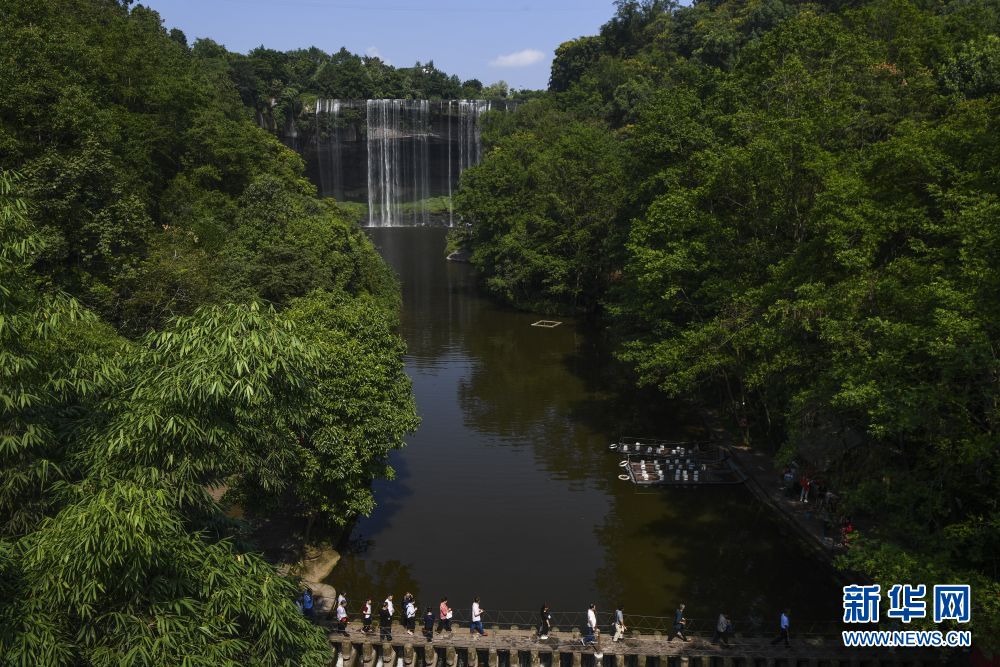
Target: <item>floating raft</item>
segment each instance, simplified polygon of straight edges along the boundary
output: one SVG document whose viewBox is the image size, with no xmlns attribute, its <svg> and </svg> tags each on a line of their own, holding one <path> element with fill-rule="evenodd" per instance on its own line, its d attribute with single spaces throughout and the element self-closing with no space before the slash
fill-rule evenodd
<svg viewBox="0 0 1000 667">
<path fill-rule="evenodd" d="M 622 461 L 625 472 L 619 476 L 624 481 L 629 481 L 640 486 L 657 485 L 682 486 L 729 485 L 742 484 L 746 477 L 726 459 L 720 463 L 713 465 L 695 462 L 689 459 L 680 459 L 672 460 L 631 458 Z"/>
<path fill-rule="evenodd" d="M 626 456 L 620 463 L 621 473 L 618 478 L 641 486 L 656 485 L 689 486 L 739 484 L 744 482 L 746 477 L 729 457 L 725 450 L 711 443 L 676 442 L 646 438 L 624 438 L 610 446 L 611 450 Z"/>
<path fill-rule="evenodd" d="M 693 459 L 696 463 L 714 464 L 722 461 L 725 457 L 723 450 L 709 442 L 685 442 L 655 440 L 647 438 L 622 438 L 619 442 L 610 444 L 609 449 L 623 455 L 629 456 L 633 455 L 656 459 L 675 459 L 680 458 Z"/>
</svg>

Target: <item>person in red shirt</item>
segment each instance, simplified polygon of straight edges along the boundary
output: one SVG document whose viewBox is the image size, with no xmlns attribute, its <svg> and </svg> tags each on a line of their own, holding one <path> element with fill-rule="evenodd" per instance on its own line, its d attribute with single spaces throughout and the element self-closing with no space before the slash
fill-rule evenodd
<svg viewBox="0 0 1000 667">
<path fill-rule="evenodd" d="M 437 629 L 438 633 L 445 631 L 451 634 L 451 627 L 452 611 L 448 604 L 448 599 L 446 596 L 442 598 L 439 608 L 439 623 Z"/>
</svg>

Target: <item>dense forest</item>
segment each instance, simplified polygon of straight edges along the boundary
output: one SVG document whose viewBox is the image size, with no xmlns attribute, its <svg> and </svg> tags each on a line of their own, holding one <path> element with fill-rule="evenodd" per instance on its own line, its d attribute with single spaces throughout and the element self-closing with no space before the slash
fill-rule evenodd
<svg viewBox="0 0 1000 667">
<path fill-rule="evenodd" d="M 477 79 L 463 81 L 436 68 L 433 61 L 408 67 L 395 67 L 374 56 L 360 56 L 343 49 L 330 55 L 315 47 L 282 52 L 260 46 L 245 54 L 230 52 L 210 39 L 204 38 L 193 43 L 192 51 L 198 56 L 227 63 L 229 73 L 245 105 L 254 110 L 261 125 L 283 135 L 289 128 L 289 123 L 297 119 L 303 125 L 306 117 L 314 112 L 316 99 L 422 99 L 433 100 L 476 99 L 499 100 L 514 96 L 521 99 L 538 95 L 536 91 L 513 91 L 503 80 L 485 85 Z M 173 29 L 172 36 L 183 43 L 187 37 Z"/>
<path fill-rule="evenodd" d="M 724 405 L 734 427 L 745 422 L 752 445 L 775 448 L 779 462 L 795 460 L 827 478 L 861 528 L 840 566 L 883 584 L 969 582 L 973 591 L 973 635 L 980 646 L 1000 647 L 1000 362 L 1000 6 L 991 0 L 842 0 L 820 3 L 785 0 L 700 0 L 686 7 L 662 0 L 617 0 L 615 14 L 598 34 L 564 43 L 557 50 L 547 95 L 489 119 L 483 135 L 489 151 L 481 165 L 465 172 L 455 205 L 468 224 L 454 235 L 470 248 L 487 290 L 516 306 L 588 318 L 607 328 L 620 358 L 630 363 L 638 384 L 658 387 L 665 395 Z"/>
<path fill-rule="evenodd" d="M 27 665 L 327 665 L 330 655 L 325 633 L 307 621 L 294 604 L 298 587 L 257 554 L 246 523 L 223 511 L 236 502 L 248 516 L 281 516 L 304 531 L 336 528 L 373 509 L 372 479 L 392 475 L 386 457 L 418 425 L 409 384 L 402 367 L 403 343 L 395 333 L 399 295 L 395 279 L 364 234 L 333 202 L 317 199 L 299 158 L 259 125 L 234 81 L 231 54 L 188 44 L 150 9 L 110 0 L 1 0 L 0 5 L 0 536 L 0 663 Z"/>
</svg>

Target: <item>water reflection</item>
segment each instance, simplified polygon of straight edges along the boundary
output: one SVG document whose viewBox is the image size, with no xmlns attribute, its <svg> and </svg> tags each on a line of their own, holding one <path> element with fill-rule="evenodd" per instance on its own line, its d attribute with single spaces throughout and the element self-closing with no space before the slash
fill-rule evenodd
<svg viewBox="0 0 1000 667">
<path fill-rule="evenodd" d="M 834 619 L 837 592 L 829 572 L 808 558 L 743 488 L 714 488 L 637 493 L 634 487 L 617 479 L 617 460 L 606 447 L 620 432 L 672 436 L 699 435 L 698 420 L 657 398 L 618 389 L 630 385 L 624 370 L 613 365 L 570 322 L 552 330 L 529 326 L 539 317 L 502 308 L 478 296 L 469 267 L 443 261 L 443 229 L 372 229 L 373 239 L 401 278 L 404 304 L 400 329 L 410 348 L 406 361 L 423 422 L 406 449 L 393 455 L 399 479 L 375 487 L 380 509 L 354 531 L 358 546 L 334 572 L 333 581 L 363 596 L 418 589 L 429 601 L 447 593 L 458 608 L 478 594 L 487 609 L 534 609 L 544 599 L 555 609 L 583 609 L 592 600 L 609 609 L 619 600 L 633 613 L 666 615 L 683 599 L 692 618 L 712 618 L 725 608 L 745 626 L 762 620 L 769 624 L 781 606 L 791 605 L 798 619 Z"/>
</svg>

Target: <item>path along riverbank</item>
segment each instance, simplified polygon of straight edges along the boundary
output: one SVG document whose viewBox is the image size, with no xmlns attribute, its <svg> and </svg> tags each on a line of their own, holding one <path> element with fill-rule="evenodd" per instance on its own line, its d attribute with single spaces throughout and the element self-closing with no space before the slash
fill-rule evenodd
<svg viewBox="0 0 1000 667">
<path fill-rule="evenodd" d="M 830 563 L 836 555 L 843 553 L 843 547 L 833 537 L 824 534 L 823 525 L 817 503 L 802 503 L 787 494 L 780 483 L 782 471 L 775 467 L 772 458 L 763 451 L 742 445 L 734 445 L 729 447 L 730 454 L 747 477 L 746 486 L 760 501 L 773 508 L 782 519 L 790 526 L 805 545 L 820 558 Z"/>
</svg>

